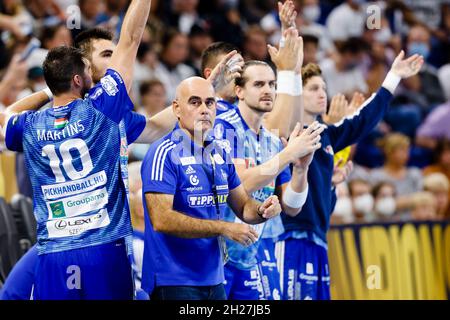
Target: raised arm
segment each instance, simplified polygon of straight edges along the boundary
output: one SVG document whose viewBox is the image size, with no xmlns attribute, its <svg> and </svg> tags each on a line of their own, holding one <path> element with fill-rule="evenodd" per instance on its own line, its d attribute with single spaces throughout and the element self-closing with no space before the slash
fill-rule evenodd
<svg viewBox="0 0 450 320">
<path fill-rule="evenodd" d="M 0 113 L 0 126 L 5 127 L 7 119 L 12 115 L 20 113 L 24 111 L 30 111 L 37 110 L 44 105 L 50 101 L 49 95 L 43 91 L 39 91 L 19 100 L 11 105 L 7 107 L 7 109 Z"/>
<path fill-rule="evenodd" d="M 268 161 L 260 165 L 249 168 L 243 163 L 242 159 L 233 159 L 237 173 L 245 189 L 248 193 L 252 193 L 262 188 L 272 182 L 285 167 L 308 154 L 315 151 L 319 147 L 320 135 L 325 128 L 316 122 L 306 130 L 302 131 L 298 123 L 294 129 L 289 140 L 289 142 L 285 148 Z"/>
<path fill-rule="evenodd" d="M 122 27 L 118 44 L 112 55 L 109 68 L 116 70 L 120 74 L 124 81 L 128 92 L 130 91 L 132 82 L 134 66 L 138 49 L 148 18 L 151 4 L 151 0 L 133 0 L 128 9 L 122 25 Z"/>
<path fill-rule="evenodd" d="M 290 28 L 283 34 L 286 38 L 284 44 L 280 44 L 279 50 L 269 45 L 269 53 L 273 62 L 277 68 L 277 94 L 272 111 L 265 117 L 264 124 L 266 128 L 273 130 L 281 137 L 288 138 L 297 122 L 302 124 L 303 104 L 301 95 L 302 91 L 301 68 L 303 61 L 303 42 L 302 38 L 298 36 L 297 30 Z M 286 119 L 289 122 L 286 124 Z"/>
</svg>

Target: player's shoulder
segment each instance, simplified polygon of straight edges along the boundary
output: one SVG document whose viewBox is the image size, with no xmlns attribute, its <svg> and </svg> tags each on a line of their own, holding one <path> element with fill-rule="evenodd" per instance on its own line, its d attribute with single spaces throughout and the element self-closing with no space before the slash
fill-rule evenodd
<svg viewBox="0 0 450 320">
<path fill-rule="evenodd" d="M 232 126 L 241 121 L 241 118 L 239 114 L 235 108 L 231 109 L 229 109 L 229 110 L 217 116 L 216 121 L 222 123 L 228 124 L 231 126 Z"/>
</svg>

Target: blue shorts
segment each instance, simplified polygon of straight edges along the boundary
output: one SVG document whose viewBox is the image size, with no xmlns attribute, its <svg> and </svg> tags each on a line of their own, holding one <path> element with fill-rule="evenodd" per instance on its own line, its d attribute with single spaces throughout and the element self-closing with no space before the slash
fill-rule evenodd
<svg viewBox="0 0 450 320">
<path fill-rule="evenodd" d="M 275 257 L 275 243 L 273 239 L 269 238 L 265 239 L 260 239 L 260 242 L 257 254 L 258 265 L 259 273 L 261 277 L 262 286 L 263 292 L 263 300 L 280 300 L 281 298 L 280 275 L 277 266 L 277 261 Z"/>
<path fill-rule="evenodd" d="M 124 239 L 122 239 L 111 243 L 67 251 L 40 255 L 37 262 L 33 299 L 40 300 L 133 300 L 133 283 L 131 266 Z"/>
<path fill-rule="evenodd" d="M 280 278 L 283 300 L 330 300 L 330 283 L 327 249 L 306 238 L 302 239 L 289 238 L 285 240 L 277 242 L 276 247 L 276 253 L 281 277 Z"/>
<path fill-rule="evenodd" d="M 225 279 L 224 285 L 226 294 L 228 300 L 260 300 L 263 295 L 260 276 L 257 266 L 256 265 L 253 269 L 247 270 L 240 269 L 228 262 L 224 267 L 224 271 Z"/>
<path fill-rule="evenodd" d="M 0 291 L 0 300 L 29 300 L 32 296 L 32 291 L 35 278 L 35 270 L 38 258 L 38 251 L 35 245 L 24 255 L 14 266 L 7 278 L 5 283 Z"/>
</svg>

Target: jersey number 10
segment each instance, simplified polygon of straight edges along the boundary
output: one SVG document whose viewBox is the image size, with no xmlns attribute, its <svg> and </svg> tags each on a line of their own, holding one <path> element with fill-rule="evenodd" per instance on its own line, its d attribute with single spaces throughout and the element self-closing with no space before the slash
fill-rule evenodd
<svg viewBox="0 0 450 320">
<path fill-rule="evenodd" d="M 71 139 L 64 142 L 60 145 L 59 150 L 62 160 L 62 167 L 67 175 L 71 180 L 75 180 L 83 178 L 89 174 L 93 168 L 93 164 L 89 152 L 89 150 L 85 142 L 81 139 Z M 42 152 L 42 156 L 50 158 L 50 166 L 56 179 L 56 183 L 65 182 L 66 180 L 61 169 L 61 161 L 56 151 L 55 145 L 50 144 L 43 147 Z M 78 172 L 73 165 L 73 158 L 70 152 L 71 149 L 76 149 L 80 155 L 81 165 L 82 163 L 82 169 Z"/>
</svg>

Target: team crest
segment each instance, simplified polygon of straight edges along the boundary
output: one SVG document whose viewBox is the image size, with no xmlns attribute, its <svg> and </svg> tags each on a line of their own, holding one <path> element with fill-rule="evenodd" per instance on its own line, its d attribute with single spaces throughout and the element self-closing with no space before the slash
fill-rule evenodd
<svg viewBox="0 0 450 320">
<path fill-rule="evenodd" d="M 117 86 L 117 82 L 110 76 L 112 75 L 107 75 L 100 80 L 102 87 L 106 92 L 109 96 L 115 96 L 116 94 L 119 90 Z"/>
</svg>

